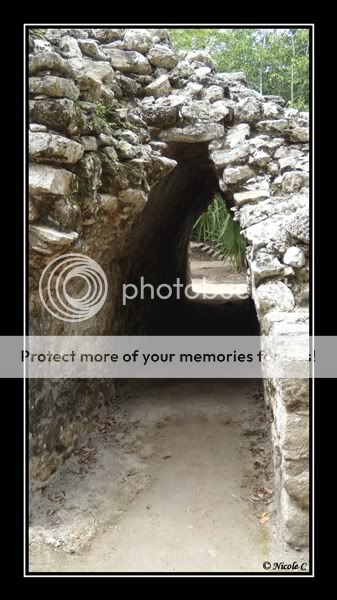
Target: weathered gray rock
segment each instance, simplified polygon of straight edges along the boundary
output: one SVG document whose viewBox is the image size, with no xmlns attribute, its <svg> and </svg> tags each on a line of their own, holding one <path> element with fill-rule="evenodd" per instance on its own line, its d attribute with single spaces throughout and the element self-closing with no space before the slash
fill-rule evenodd
<svg viewBox="0 0 337 600">
<path fill-rule="evenodd" d="M 84 39 L 86 40 L 78 40 L 79 45 L 82 52 L 86 55 L 95 59 L 96 60 L 101 60 L 106 61 L 107 58 L 105 53 L 103 49 L 100 47 L 96 41 L 88 39 Z"/>
<path fill-rule="evenodd" d="M 123 95 L 128 97 L 137 96 L 142 92 L 142 87 L 138 82 L 134 80 L 129 77 L 119 74 L 117 77 L 118 84 L 120 85 Z"/>
<path fill-rule="evenodd" d="M 117 140 L 119 141 L 115 141 L 114 145 L 120 159 L 130 160 L 136 157 L 138 153 L 137 154 L 137 150 L 133 145 L 126 141 L 122 140 Z"/>
<path fill-rule="evenodd" d="M 172 170 L 176 167 L 177 163 L 176 161 L 165 157 L 160 156 L 152 157 L 152 165 L 150 179 L 150 184 L 153 185 L 160 179 L 164 176 L 168 175 Z"/>
<path fill-rule="evenodd" d="M 224 172 L 223 180 L 226 185 L 232 185 L 245 182 L 254 175 L 254 171 L 247 165 L 237 166 L 226 168 Z"/>
<path fill-rule="evenodd" d="M 307 414 L 304 412 L 289 411 L 284 404 L 280 404 L 277 411 L 278 425 L 278 429 L 280 433 L 280 446 L 283 451 L 285 460 L 298 460 L 304 458 L 308 458 L 309 454 L 309 422 Z M 292 347 L 292 354 L 298 353 L 298 357 L 303 354 L 303 348 L 309 349 L 307 327 L 302 332 L 298 332 L 295 327 Z M 298 348 L 294 347 L 295 335 L 298 342 Z M 285 339 L 285 344 L 289 343 L 289 334 Z M 303 346 L 299 345 L 303 341 Z"/>
<path fill-rule="evenodd" d="M 287 252 L 284 254 L 283 259 L 283 263 L 287 265 L 289 265 L 295 268 L 300 268 L 304 266 L 306 261 L 304 253 L 301 249 L 291 246 L 293 247 L 288 248 Z"/>
<path fill-rule="evenodd" d="M 262 105 L 262 113 L 263 119 L 268 120 L 272 120 L 278 117 L 282 114 L 282 109 L 280 105 L 274 102 L 264 102 Z"/>
<path fill-rule="evenodd" d="M 250 165 L 253 167 L 263 168 L 267 166 L 272 160 L 271 156 L 266 152 L 263 150 L 255 150 L 253 154 L 250 157 L 248 163 Z"/>
<path fill-rule="evenodd" d="M 84 151 L 96 151 L 98 147 L 98 145 L 95 137 L 93 136 L 81 136 L 80 140 Z"/>
<path fill-rule="evenodd" d="M 35 222 L 39 217 L 40 216 L 40 212 L 32 197 L 30 195 L 29 199 L 28 208 L 28 217 L 29 223 Z"/>
<path fill-rule="evenodd" d="M 110 62 L 113 68 L 117 69 L 123 72 L 141 74 L 145 75 L 152 72 L 151 66 L 148 60 L 143 55 L 138 52 L 132 51 L 125 51 L 117 49 L 106 48 L 105 51 L 110 58 Z"/>
<path fill-rule="evenodd" d="M 254 278 L 254 282 L 256 286 L 261 280 L 271 277 L 275 276 L 283 272 L 283 266 L 277 258 L 264 249 L 260 249 L 254 254 L 254 259 L 249 262 L 250 268 Z"/>
<path fill-rule="evenodd" d="M 213 63 L 212 59 L 210 55 L 207 51 L 203 50 L 194 50 L 187 53 L 185 60 L 189 62 L 199 62 L 209 67 L 213 68 Z"/>
<path fill-rule="evenodd" d="M 119 200 L 121 204 L 132 205 L 136 207 L 139 211 L 143 209 L 146 204 L 147 200 L 147 196 L 142 190 L 134 189 L 126 189 L 119 194 Z"/>
<path fill-rule="evenodd" d="M 278 162 L 280 170 L 280 174 L 286 171 L 296 171 L 299 166 L 300 162 L 299 161 L 299 157 L 297 157 L 292 154 L 284 157 L 285 158 L 280 158 Z"/>
<path fill-rule="evenodd" d="M 239 83 L 240 85 L 245 87 L 247 86 L 247 82 L 246 75 L 242 72 L 225 72 L 221 73 L 216 73 L 216 77 L 230 87 L 236 86 L 234 87 L 237 87 Z M 253 90 L 249 90 L 250 93 Z"/>
<path fill-rule="evenodd" d="M 76 39 L 75 39 L 71 36 L 67 35 L 67 36 L 62 37 L 60 41 L 59 46 L 62 52 L 65 56 L 69 58 L 73 58 L 77 57 L 80 58 L 82 57 L 82 53 L 78 43 Z"/>
<path fill-rule="evenodd" d="M 150 33 L 145 29 L 129 29 L 125 32 L 124 41 L 127 50 L 133 50 L 142 53 L 146 53 L 150 48 L 152 44 L 152 37 Z"/>
<path fill-rule="evenodd" d="M 275 155 L 280 147 L 284 144 L 284 138 L 271 138 L 266 135 L 257 135 L 249 140 L 250 145 L 255 148 L 266 151 L 275 157 Z"/>
<path fill-rule="evenodd" d="M 287 410 L 307 410 L 309 405 L 309 381 L 306 379 L 297 379 L 283 378 L 278 382 L 279 388 L 279 393 L 282 403 L 286 406 Z M 279 314 L 280 323 L 284 322 L 280 313 Z M 303 318 L 307 317 L 307 311 Z M 298 317 L 300 320 L 301 316 Z M 296 312 L 295 317 L 296 319 Z"/>
<path fill-rule="evenodd" d="M 272 177 L 276 177 L 278 175 L 279 171 L 279 167 L 277 163 L 273 162 L 272 162 L 268 164 L 266 169 L 268 174 L 272 176 Z"/>
<path fill-rule="evenodd" d="M 29 114 L 32 121 L 45 125 L 55 130 L 67 133 L 70 135 L 74 135 L 79 134 L 84 125 L 85 121 L 82 113 L 72 100 L 68 99 L 50 99 L 46 100 L 32 100 L 29 104 Z"/>
<path fill-rule="evenodd" d="M 178 59 L 176 55 L 173 50 L 166 46 L 162 45 L 156 44 L 150 50 L 147 56 L 148 60 L 153 66 L 166 68 L 169 69 L 175 67 L 178 62 Z"/>
<path fill-rule="evenodd" d="M 245 204 L 252 203 L 256 203 L 267 198 L 268 198 L 269 194 L 267 191 L 263 190 L 257 190 L 255 191 L 254 190 L 250 191 L 237 193 L 234 194 L 234 198 L 236 205 L 241 206 Z"/>
<path fill-rule="evenodd" d="M 146 95 L 151 96 L 157 97 L 166 96 L 170 94 L 171 90 L 171 85 L 169 79 L 167 75 L 162 75 L 153 82 L 147 86 L 146 85 L 145 91 Z"/>
<path fill-rule="evenodd" d="M 67 61 L 73 70 L 75 76 L 81 74 L 103 83 L 109 84 L 113 82 L 114 76 L 113 71 L 109 63 L 104 61 L 95 62 L 97 61 L 84 58 L 72 58 Z"/>
<path fill-rule="evenodd" d="M 224 91 L 222 87 L 215 85 L 213 85 L 203 90 L 203 94 L 203 99 L 208 102 L 214 102 L 218 100 L 222 100 L 224 97 Z M 201 84 L 193 84 L 195 85 L 199 85 Z M 202 86 L 201 87 L 201 89 L 203 89 Z"/>
<path fill-rule="evenodd" d="M 76 232 L 67 233 L 55 230 L 45 226 L 37 225 L 30 225 L 30 232 L 42 241 L 54 246 L 61 247 L 66 247 L 72 245 L 78 238 L 78 233 Z"/>
<path fill-rule="evenodd" d="M 52 52 L 53 48 L 50 42 L 45 39 L 41 39 L 35 38 L 34 42 L 34 51 L 35 53 L 40 52 L 47 52 L 45 51 Z"/>
<path fill-rule="evenodd" d="M 250 128 L 248 124 L 240 124 L 233 127 L 228 130 L 226 135 L 225 142 L 226 147 L 233 148 L 242 143 L 245 142 L 250 135 Z"/>
<path fill-rule="evenodd" d="M 177 107 L 170 104 L 166 104 L 157 101 L 156 103 L 144 107 L 143 112 L 143 117 L 147 124 L 153 126 L 162 128 L 171 126 L 175 124 L 177 120 L 178 114 Z"/>
<path fill-rule="evenodd" d="M 249 96 L 240 100 L 235 107 L 234 116 L 235 116 L 235 120 L 241 123 L 256 123 L 260 119 L 261 115 L 261 108 L 262 104 L 253 96 L 249 97 Z"/>
<path fill-rule="evenodd" d="M 297 142 L 304 143 L 308 142 L 310 138 L 309 129 L 308 127 L 303 127 L 295 126 L 289 131 L 288 136 L 289 140 L 293 142 Z"/>
<path fill-rule="evenodd" d="M 256 291 L 256 296 L 258 300 L 259 311 L 262 315 L 268 312 L 268 311 L 276 309 L 280 311 L 292 311 L 295 306 L 293 295 L 290 289 L 282 281 L 272 281 L 260 284 Z"/>
<path fill-rule="evenodd" d="M 221 169 L 229 165 L 233 165 L 242 164 L 248 160 L 249 154 L 249 144 L 242 144 L 230 150 L 217 150 L 211 153 L 210 157 L 213 161 L 217 169 Z"/>
<path fill-rule="evenodd" d="M 304 143 L 309 141 L 309 127 L 302 127 L 298 126 L 295 121 L 288 119 L 277 119 L 275 120 L 268 120 L 260 121 L 257 125 L 257 129 L 262 132 L 271 135 L 283 135 L 287 139 L 292 142 L 297 142 Z"/>
<path fill-rule="evenodd" d="M 309 218 L 309 214 L 307 208 L 301 208 L 293 215 L 289 217 L 285 220 L 284 226 L 291 236 L 304 243 L 309 244 L 310 239 Z"/>
<path fill-rule="evenodd" d="M 264 97 L 266 102 L 273 102 L 279 104 L 281 107 L 285 105 L 285 101 L 281 96 L 273 95 L 265 95 Z"/>
<path fill-rule="evenodd" d="M 54 52 L 43 52 L 29 57 L 29 74 L 33 75 L 41 71 L 56 71 L 70 77 L 73 75 L 71 66 L 68 61 L 62 58 L 58 53 Z"/>
<path fill-rule="evenodd" d="M 28 149 L 30 158 L 35 161 L 42 162 L 76 163 L 82 156 L 84 151 L 82 145 L 74 141 L 62 136 L 41 132 L 30 132 Z"/>
<path fill-rule="evenodd" d="M 98 29 L 94 28 L 93 30 L 92 28 L 92 33 L 93 37 L 102 43 L 105 44 L 116 41 L 117 40 L 121 40 L 124 34 L 124 30 L 122 29 L 112 29 L 108 28 L 102 29 Z"/>
<path fill-rule="evenodd" d="M 298 117 L 299 111 L 298 109 L 292 108 L 286 108 L 284 112 L 284 116 L 287 118 L 292 118 L 290 119 L 296 118 Z"/>
<path fill-rule="evenodd" d="M 47 77 L 33 77 L 29 78 L 29 93 L 35 95 L 43 95 L 61 98 L 69 98 L 75 100 L 79 97 L 80 91 L 72 80 L 60 77 L 49 76 Z"/>
<path fill-rule="evenodd" d="M 276 119 L 271 120 L 264 120 L 260 121 L 257 125 L 257 130 L 270 135 L 286 135 L 289 130 L 289 120 L 285 119 Z"/>
<path fill-rule="evenodd" d="M 291 193 L 299 191 L 301 188 L 309 186 L 309 173 L 302 171 L 290 171 L 283 174 L 281 188 L 284 193 Z"/>
<path fill-rule="evenodd" d="M 197 121 L 216 122 L 221 121 L 227 117 L 230 113 L 230 110 L 225 101 L 217 101 L 210 105 L 208 102 L 196 100 L 181 107 L 181 115 L 184 120 L 189 123 L 194 123 Z"/>
<path fill-rule="evenodd" d="M 118 209 L 118 197 L 110 195 L 111 194 L 100 194 L 99 197 L 99 201 L 100 207 L 103 211 L 107 213 L 112 214 L 116 213 Z"/>
<path fill-rule="evenodd" d="M 208 67 L 200 67 L 196 69 L 195 70 L 195 75 L 196 75 L 201 78 L 203 78 L 203 77 L 211 74 L 211 69 Z"/>
<path fill-rule="evenodd" d="M 290 496 L 297 501 L 299 505 L 303 508 L 309 508 L 309 474 L 308 470 L 307 470 L 296 476 L 290 476 L 286 474 L 283 479 L 285 489 Z"/>
<path fill-rule="evenodd" d="M 217 123 L 196 123 L 198 124 L 190 125 L 184 128 L 173 128 L 161 131 L 159 134 L 159 140 L 169 142 L 202 142 L 209 141 L 216 138 L 221 138 L 224 134 L 224 130 L 223 126 Z"/>
<path fill-rule="evenodd" d="M 47 127 L 44 125 L 34 123 L 30 123 L 29 126 L 29 130 L 33 132 L 43 132 L 47 131 Z"/>
<path fill-rule="evenodd" d="M 307 510 L 301 508 L 296 501 L 289 496 L 285 489 L 283 489 L 281 495 L 281 504 L 280 502 L 282 518 L 284 525 L 284 537 L 287 543 L 292 546 L 299 547 L 307 546 L 309 541 L 309 526 Z"/>
<path fill-rule="evenodd" d="M 201 84 L 194 82 L 188 82 L 187 85 L 178 91 L 178 95 L 180 95 L 193 98 L 200 98 L 203 87 Z"/>
<path fill-rule="evenodd" d="M 29 191 L 34 196 L 43 194 L 66 195 L 76 192 L 78 187 L 77 176 L 64 169 L 43 165 L 32 164 L 29 167 Z"/>
<path fill-rule="evenodd" d="M 109 159 L 113 160 L 117 160 L 118 158 L 118 154 L 114 147 L 112 146 L 104 146 L 102 150 L 102 151 Z"/>
</svg>

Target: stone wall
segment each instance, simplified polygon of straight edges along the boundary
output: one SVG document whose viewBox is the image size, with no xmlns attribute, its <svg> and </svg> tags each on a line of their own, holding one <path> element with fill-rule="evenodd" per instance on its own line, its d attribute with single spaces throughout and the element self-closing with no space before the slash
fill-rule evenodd
<svg viewBox="0 0 337 600">
<path fill-rule="evenodd" d="M 233 200 L 235 213 L 247 243 L 248 276 L 261 327 L 270 351 L 277 344 L 308 335 L 309 251 L 309 142 L 308 114 L 285 108 L 281 97 L 262 95 L 248 87 L 243 73 L 216 73 L 209 55 L 203 50 L 174 53 L 166 29 L 40 29 L 31 31 L 29 43 L 29 160 L 30 286 L 30 334 L 35 335 L 106 335 L 119 331 L 119 295 L 135 219 L 141 220 L 151 189 L 177 166 L 169 150 L 172 144 L 207 142 L 223 195 Z M 306 545 L 308 537 L 308 389 L 306 380 L 273 379 L 264 364 L 266 401 L 271 411 L 280 508 L 286 540 L 293 545 Z M 45 480 L 71 450 L 97 404 L 97 397 L 106 398 L 113 393 L 112 381 L 55 381 L 31 382 L 31 432 L 32 478 Z M 75 325 L 56 320 L 42 306 L 38 294 L 39 277 L 50 259 L 67 252 L 87 254 L 100 264 L 108 277 L 109 287 L 108 301 L 96 317 Z"/>
</svg>

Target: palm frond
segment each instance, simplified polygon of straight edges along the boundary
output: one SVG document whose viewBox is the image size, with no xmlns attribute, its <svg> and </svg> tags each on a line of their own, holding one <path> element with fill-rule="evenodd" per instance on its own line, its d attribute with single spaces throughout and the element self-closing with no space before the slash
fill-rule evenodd
<svg viewBox="0 0 337 600">
<path fill-rule="evenodd" d="M 201 214 L 194 225 L 192 237 L 195 241 L 203 242 L 213 247 L 219 258 L 225 261 L 229 260 L 238 271 L 242 270 L 244 262 L 245 250 L 245 243 L 240 233 L 240 228 L 238 222 L 234 221 L 232 216 L 222 199 L 216 196 L 210 204 L 204 213 Z"/>
</svg>

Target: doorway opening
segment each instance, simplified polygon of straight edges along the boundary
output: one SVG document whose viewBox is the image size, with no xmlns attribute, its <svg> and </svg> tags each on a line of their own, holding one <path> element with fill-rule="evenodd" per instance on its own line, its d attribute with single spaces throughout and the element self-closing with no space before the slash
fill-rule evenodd
<svg viewBox="0 0 337 600">
<path fill-rule="evenodd" d="M 124 334 L 164 335 L 259 335 L 259 327 L 253 300 L 247 295 L 242 269 L 235 295 L 223 299 L 219 294 L 211 300 L 202 298 L 198 290 L 199 281 L 193 281 L 190 259 L 191 241 L 196 224 L 216 199 L 219 207 L 223 204 L 223 211 L 219 210 L 219 221 L 224 216 L 228 217 L 232 202 L 220 191 L 218 179 L 212 162 L 209 158 L 208 143 L 183 143 L 171 145 L 168 155 L 178 162 L 173 171 L 156 185 L 151 192 L 146 206 L 134 227 L 129 247 L 127 274 L 127 283 L 139 288 L 142 281 L 149 285 L 143 296 L 138 295 L 123 308 L 122 328 Z M 243 246 L 239 238 L 239 254 L 227 256 L 227 271 L 230 263 L 243 262 Z M 158 297 L 156 291 L 164 288 L 174 291 L 170 296 Z M 178 297 L 175 289 L 178 280 L 181 286 L 181 292 Z M 220 230 L 226 226 L 225 220 L 220 226 Z M 228 232 L 230 232 L 229 219 L 227 219 Z M 235 272 L 234 266 L 231 270 L 232 277 Z M 220 265 L 211 265 L 217 270 Z M 219 242 L 214 249 L 219 250 Z M 224 282 L 216 281 L 221 286 Z"/>
</svg>

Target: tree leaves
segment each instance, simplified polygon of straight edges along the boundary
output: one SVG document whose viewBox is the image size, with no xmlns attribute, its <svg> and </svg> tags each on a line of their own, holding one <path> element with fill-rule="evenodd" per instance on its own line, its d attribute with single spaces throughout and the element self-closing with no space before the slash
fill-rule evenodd
<svg viewBox="0 0 337 600">
<path fill-rule="evenodd" d="M 284 98 L 288 106 L 296 107 L 302 110 L 307 110 L 309 103 L 309 28 L 301 28 L 283 29 L 269 28 L 261 29 L 249 28 L 227 29 L 176 29 L 170 30 L 170 35 L 175 48 L 187 50 L 205 48 L 209 48 L 216 67 L 217 71 L 244 71 L 247 77 L 248 85 L 266 95 L 279 95 Z"/>
</svg>

